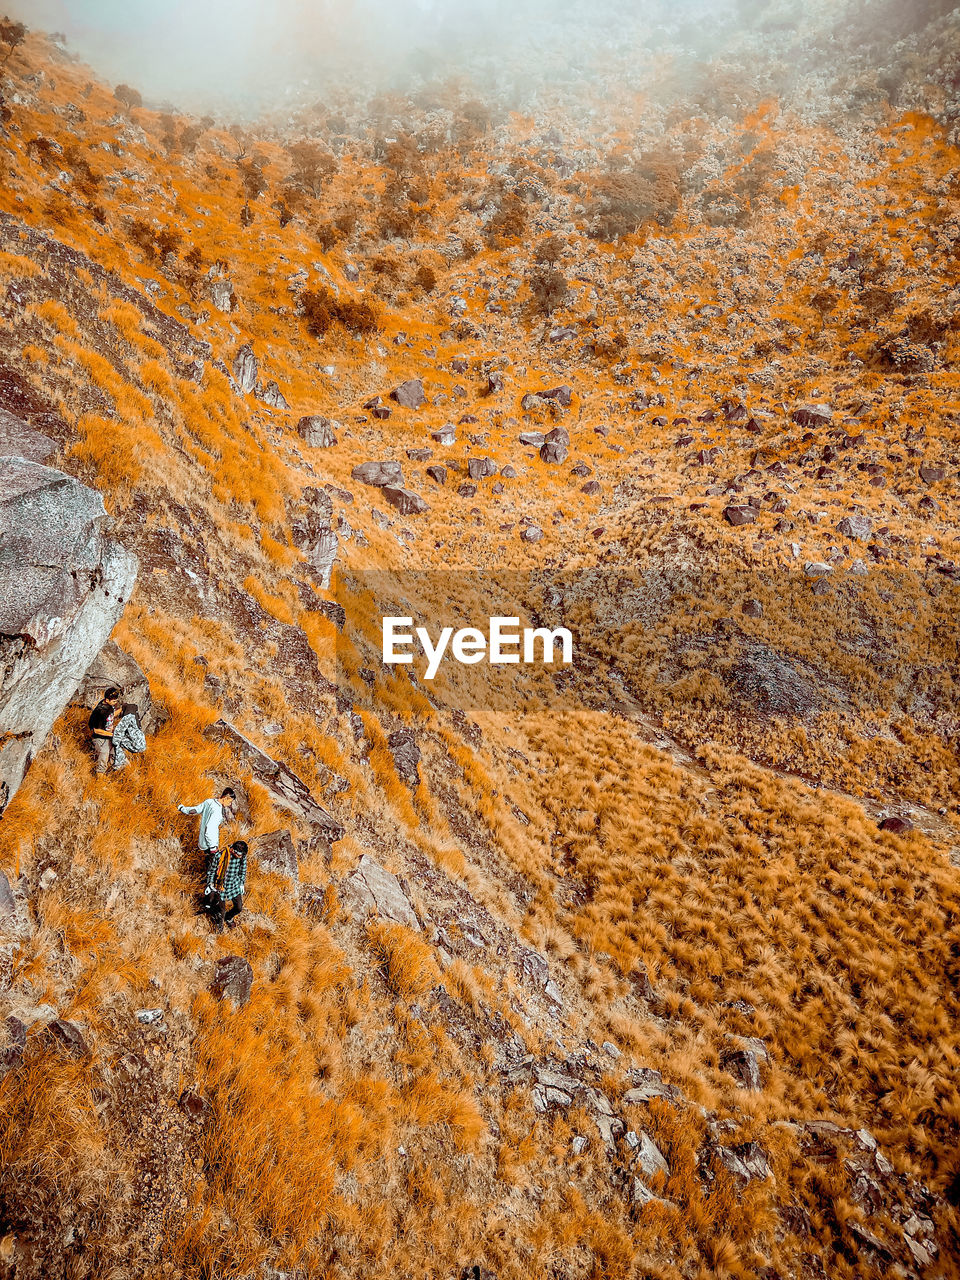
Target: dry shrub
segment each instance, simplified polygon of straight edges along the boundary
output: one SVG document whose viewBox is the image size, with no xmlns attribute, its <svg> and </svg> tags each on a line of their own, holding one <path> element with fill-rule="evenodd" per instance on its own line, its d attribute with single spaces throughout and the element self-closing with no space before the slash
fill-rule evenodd
<svg viewBox="0 0 960 1280">
<path fill-rule="evenodd" d="M 515 241 L 522 237 L 526 229 L 528 217 L 527 208 L 520 196 L 510 190 L 501 195 L 497 210 L 485 226 L 484 235 L 488 247 L 500 248 L 507 242 Z"/>
<path fill-rule="evenodd" d="M 380 317 L 373 307 L 365 301 L 347 300 L 341 301 L 328 289 L 320 288 L 316 290 L 305 290 L 300 299 L 301 309 L 308 331 L 315 337 L 322 337 L 337 323 L 356 336 L 377 332 L 380 327 Z"/>
<path fill-rule="evenodd" d="M 552 265 L 540 265 L 533 268 L 528 277 L 532 310 L 537 314 L 548 315 L 564 304 L 569 292 L 567 282 L 562 274 Z"/>
<path fill-rule="evenodd" d="M 591 218 L 589 233 L 596 240 L 610 241 L 635 233 L 646 221 L 655 221 L 662 226 L 669 226 L 678 210 L 681 196 L 679 169 L 665 160 L 642 164 L 630 172 L 601 175 L 593 184 L 593 197 L 589 207 Z"/>
<path fill-rule="evenodd" d="M 176 254 L 182 243 L 182 235 L 176 228 L 156 226 L 141 219 L 132 219 L 128 229 L 128 239 L 142 250 L 150 261 L 162 261 L 168 253 Z"/>
<path fill-rule="evenodd" d="M 392 993 L 402 999 L 409 1000 L 421 995 L 439 980 L 440 974 L 432 949 L 410 928 L 403 925 L 375 920 L 366 925 L 366 938 L 385 982 Z"/>
</svg>

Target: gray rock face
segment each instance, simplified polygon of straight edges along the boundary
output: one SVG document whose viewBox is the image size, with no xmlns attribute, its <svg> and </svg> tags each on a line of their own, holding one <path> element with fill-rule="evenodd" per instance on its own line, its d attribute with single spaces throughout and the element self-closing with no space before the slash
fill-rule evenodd
<svg viewBox="0 0 960 1280">
<path fill-rule="evenodd" d="M 844 536 L 856 541 L 866 541 L 872 533 L 873 523 L 869 517 L 862 515 L 854 515 L 843 518 L 837 525 L 838 532 Z"/>
<path fill-rule="evenodd" d="M 402 406 L 411 409 L 417 409 L 424 403 L 425 399 L 423 384 L 420 379 L 411 379 L 404 382 L 390 393 L 390 398 Z"/>
<path fill-rule="evenodd" d="M 766 1154 L 757 1142 L 748 1142 L 732 1147 L 718 1145 L 715 1150 L 720 1163 L 729 1171 L 746 1182 L 757 1179 L 762 1181 L 771 1176 L 772 1171 Z"/>
<path fill-rule="evenodd" d="M 412 907 L 397 878 L 380 865 L 374 858 L 364 853 L 357 868 L 344 882 L 343 891 L 364 914 L 375 914 L 419 931 L 421 926 Z"/>
<path fill-rule="evenodd" d="M 404 481 L 400 461 L 391 460 L 385 461 L 377 461 L 371 460 L 354 467 L 351 473 L 353 479 L 370 486 L 377 487 L 394 486 L 403 487 Z"/>
<path fill-rule="evenodd" d="M 232 367 L 234 380 L 241 393 L 248 394 L 253 391 L 257 383 L 258 371 L 258 363 L 253 351 L 251 344 L 247 343 L 240 347 L 234 358 Z"/>
<path fill-rule="evenodd" d="M 549 464 L 558 465 L 563 463 L 568 455 L 568 450 L 563 444 L 556 442 L 545 442 L 541 447 L 539 451 L 539 455 L 542 461 Z"/>
<path fill-rule="evenodd" d="M 546 439 L 544 433 L 535 431 L 524 431 L 519 434 L 520 443 L 529 447 L 540 448 Z"/>
<path fill-rule="evenodd" d="M 142 727 L 150 733 L 157 725 L 157 710 L 154 706 L 147 677 L 134 659 L 123 651 L 114 641 L 108 640 L 95 659 L 80 684 L 74 702 L 91 710 L 98 704 L 107 688 L 113 685 L 122 689 L 124 701 L 136 704 L 140 713 Z"/>
<path fill-rule="evenodd" d="M 724 1054 L 721 1060 L 722 1067 L 736 1078 L 739 1087 L 752 1091 L 760 1091 L 762 1087 L 762 1080 L 757 1055 L 750 1049 L 737 1049 Z"/>
<path fill-rule="evenodd" d="M 25 459 L 7 456 L 0 461 L 0 814 L 16 791 L 30 763 L 113 629 L 131 592 L 138 568 L 136 558 L 106 536 L 111 524 L 100 495 L 67 475 Z"/>
<path fill-rule="evenodd" d="M 302 551 L 318 577 L 321 588 L 325 590 L 329 588 L 332 568 L 336 560 L 339 542 L 338 537 L 332 528 L 333 505 L 328 493 L 312 486 L 304 490 L 301 496 L 304 510 L 302 515 L 291 521 L 291 536 L 295 546 Z"/>
<path fill-rule="evenodd" d="M 210 991 L 219 999 L 229 999 L 237 1009 L 247 1004 L 251 993 L 253 982 L 253 971 L 248 961 L 237 955 L 222 956 L 216 963 Z"/>
<path fill-rule="evenodd" d="M 234 286 L 229 280 L 219 279 L 210 282 L 208 289 L 209 297 L 212 304 L 217 310 L 223 313 L 229 313 L 234 309 L 235 303 Z"/>
<path fill-rule="evenodd" d="M 405 488 L 388 485 L 383 488 L 383 493 L 388 502 L 398 510 L 401 515 L 421 514 L 429 509 L 427 502 L 419 495 Z"/>
<path fill-rule="evenodd" d="M 410 788 L 416 788 L 420 782 L 418 766 L 422 754 L 410 729 L 399 729 L 388 736 L 388 745 L 393 755 L 394 762 L 398 775 Z"/>
<path fill-rule="evenodd" d="M 828 425 L 833 417 L 833 410 L 829 405 L 821 404 L 811 404 L 795 409 L 791 414 L 791 419 L 800 426 L 811 428 Z"/>
<path fill-rule="evenodd" d="M 670 1171 L 668 1163 L 654 1140 L 644 1130 L 637 1134 L 630 1131 L 625 1137 L 628 1146 L 635 1151 L 632 1162 L 637 1171 L 647 1178 L 661 1172 L 669 1176 Z"/>
<path fill-rule="evenodd" d="M 0 456 L 18 457 L 37 463 L 46 463 L 56 450 L 56 444 L 48 437 L 37 431 L 15 415 L 0 408 Z"/>
<path fill-rule="evenodd" d="M 296 852 L 290 831 L 278 830 L 259 837 L 253 848 L 253 855 L 258 863 L 265 869 L 289 878 L 295 883 L 299 883 L 299 866 Z"/>
<path fill-rule="evenodd" d="M 337 438 L 334 432 L 333 425 L 327 418 L 321 415 L 307 415 L 300 418 L 297 424 L 296 431 L 309 447 L 325 448 L 337 445 Z"/>
<path fill-rule="evenodd" d="M 257 780 L 265 787 L 277 805 L 284 808 L 312 830 L 316 838 L 330 842 L 340 839 L 344 832 L 343 826 L 315 801 L 305 784 L 285 765 L 272 759 L 228 722 L 219 719 L 205 731 L 205 736 L 232 748 L 236 754 L 248 764 Z"/>
<path fill-rule="evenodd" d="M 258 398 L 264 403 L 271 407 L 282 410 L 289 410 L 289 405 L 275 380 L 269 380 L 262 389 L 258 389 L 256 393 Z"/>
</svg>

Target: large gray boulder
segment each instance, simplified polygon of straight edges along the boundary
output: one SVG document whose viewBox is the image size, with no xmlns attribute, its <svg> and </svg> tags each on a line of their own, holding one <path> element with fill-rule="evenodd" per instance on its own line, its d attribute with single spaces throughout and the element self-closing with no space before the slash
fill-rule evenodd
<svg viewBox="0 0 960 1280">
<path fill-rule="evenodd" d="M 319 448 L 328 448 L 337 444 L 337 438 L 334 432 L 333 424 L 325 416 L 315 414 L 302 416 L 297 423 L 296 431 L 308 446 Z"/>
<path fill-rule="evenodd" d="M 0 814 L 18 788 L 25 772 L 112 631 L 132 591 L 138 567 L 136 558 L 108 537 L 111 522 L 100 495 L 69 476 L 23 457 L 0 456 Z"/>
<path fill-rule="evenodd" d="M 133 703 L 138 707 L 142 727 L 149 733 L 156 728 L 158 721 L 157 712 L 152 699 L 148 679 L 138 663 L 112 640 L 108 640 L 93 662 L 80 684 L 73 702 L 91 710 L 98 704 L 107 688 L 113 686 L 122 689 L 124 703 Z"/>
<path fill-rule="evenodd" d="M 303 553 L 317 575 L 321 589 L 329 589 L 332 570 L 338 552 L 338 536 L 332 528 L 333 510 L 332 500 L 324 490 L 314 487 L 304 489 L 301 499 L 304 513 L 291 521 L 291 534 L 294 545 Z"/>
<path fill-rule="evenodd" d="M 37 431 L 17 416 L 0 408 L 0 457 L 18 457 L 37 463 L 47 463 L 58 447 L 50 438 Z"/>
<path fill-rule="evenodd" d="M 371 460 L 354 467 L 351 473 L 353 479 L 365 484 L 375 487 L 396 486 L 403 486 L 404 482 L 400 461 L 393 460 L 379 461 Z"/>
<path fill-rule="evenodd" d="M 234 357 L 232 369 L 234 380 L 240 392 L 247 394 L 253 391 L 257 383 L 258 375 L 258 363 L 250 343 L 241 346 Z"/>
<path fill-rule="evenodd" d="M 420 931 L 420 923 L 398 879 L 369 855 L 363 854 L 357 868 L 343 883 L 344 894 L 360 912 L 366 915 L 374 914 Z"/>
</svg>

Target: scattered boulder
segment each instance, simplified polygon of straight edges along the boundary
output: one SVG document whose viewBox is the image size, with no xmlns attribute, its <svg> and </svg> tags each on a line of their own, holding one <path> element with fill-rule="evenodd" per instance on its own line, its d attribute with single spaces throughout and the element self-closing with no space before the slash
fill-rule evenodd
<svg viewBox="0 0 960 1280">
<path fill-rule="evenodd" d="M 236 304 L 234 287 L 231 281 L 224 279 L 216 279 L 209 282 L 208 289 L 208 296 L 213 306 L 222 313 L 230 313 L 234 308 Z"/>
<path fill-rule="evenodd" d="M 256 389 L 257 398 L 269 406 L 281 410 L 288 410 L 289 406 L 276 381 L 270 380 L 262 387 Z"/>
<path fill-rule="evenodd" d="M 805 575 L 808 577 L 818 578 L 830 575 L 833 571 L 833 566 L 825 562 L 809 561 L 805 561 L 803 567 Z"/>
<path fill-rule="evenodd" d="M 562 464 L 566 459 L 568 455 L 568 449 L 563 443 L 546 441 L 541 447 L 539 451 L 539 455 L 542 461 L 548 464 L 555 465 Z"/>
<path fill-rule="evenodd" d="M 476 480 L 492 476 L 497 474 L 497 466 L 490 457 L 478 458 L 472 457 L 468 459 L 468 472 L 471 479 Z"/>
<path fill-rule="evenodd" d="M 25 772 L 112 631 L 134 586 L 138 560 L 107 536 L 112 524 L 99 494 L 65 474 L 21 457 L 0 458 L 0 814 L 17 790 Z"/>
<path fill-rule="evenodd" d="M 772 1176 L 772 1171 L 766 1154 L 757 1142 L 753 1141 L 731 1147 L 717 1145 L 714 1149 L 717 1158 L 723 1167 L 746 1183 L 755 1180 L 764 1180 Z"/>
<path fill-rule="evenodd" d="M 475 484 L 463 483 L 458 488 L 458 496 L 465 498 L 471 498 L 475 496 L 477 492 L 477 488 Z"/>
<path fill-rule="evenodd" d="M 370 460 L 354 467 L 351 473 L 353 479 L 372 487 L 403 486 L 404 482 L 401 463 L 395 460 L 379 461 Z"/>
<path fill-rule="evenodd" d="M 903 815 L 888 815 L 879 824 L 879 829 L 896 834 L 901 834 L 914 830 L 914 823 L 907 817 Z"/>
<path fill-rule="evenodd" d="M 43 1033 L 44 1040 L 74 1058 L 84 1058 L 89 1056 L 89 1050 L 85 1040 L 80 1030 L 74 1022 L 58 1018 L 47 1023 Z"/>
<path fill-rule="evenodd" d="M 521 408 L 525 411 L 538 407 L 545 402 L 552 402 L 564 408 L 569 407 L 572 401 L 572 390 L 567 384 L 558 387 L 525 393 L 521 401 Z"/>
<path fill-rule="evenodd" d="M 383 403 L 380 396 L 376 395 L 364 402 L 362 407 L 371 412 L 374 418 L 378 420 L 387 420 L 391 415 L 391 409 Z"/>
<path fill-rule="evenodd" d="M 205 737 L 228 746 L 250 767 L 256 780 L 264 786 L 276 804 L 292 813 L 296 819 L 311 829 L 315 838 L 329 842 L 337 841 L 344 835 L 344 828 L 336 819 L 314 800 L 306 785 L 287 766 L 272 759 L 228 722 L 220 719 L 205 730 Z"/>
<path fill-rule="evenodd" d="M 755 599 L 747 599 L 742 602 L 741 607 L 741 613 L 745 616 L 757 619 L 762 618 L 764 613 L 762 602 Z"/>
<path fill-rule="evenodd" d="M 415 448 L 406 450 L 407 457 L 412 461 L 420 463 L 429 461 L 433 456 L 433 450 L 429 448 Z"/>
<path fill-rule="evenodd" d="M 509 479 L 516 478 L 517 474 L 518 474 L 516 470 L 513 466 L 509 464 L 503 468 L 501 472 L 501 477 Z"/>
<path fill-rule="evenodd" d="M 287 877 L 295 883 L 299 882 L 299 865 L 295 846 L 290 832 L 286 830 L 278 830 L 260 836 L 254 844 L 252 852 L 255 859 L 265 870 Z"/>
<path fill-rule="evenodd" d="M 421 757 L 421 753 L 411 730 L 403 728 L 395 731 L 388 736 L 388 745 L 393 755 L 394 762 L 398 775 L 413 790 L 420 784 L 418 765 Z"/>
<path fill-rule="evenodd" d="M 422 381 L 418 378 L 405 381 L 391 392 L 389 397 L 403 407 L 415 410 L 421 407 L 425 400 L 424 390 Z"/>
<path fill-rule="evenodd" d="M 945 477 L 945 469 L 942 465 L 928 464 L 922 464 L 919 468 L 919 474 L 922 481 L 926 484 L 933 484 L 941 482 Z"/>
<path fill-rule="evenodd" d="M 723 516 L 731 526 L 737 527 L 755 522 L 758 514 L 754 507 L 747 505 L 728 505 L 723 512 Z"/>
<path fill-rule="evenodd" d="M 438 430 L 431 433 L 431 438 L 436 442 L 444 446 L 452 446 L 456 441 L 456 427 L 452 424 L 447 424 Z"/>
<path fill-rule="evenodd" d="M 623 1105 L 636 1105 L 645 1104 L 655 1098 L 661 1098 L 671 1102 L 681 1098 L 681 1093 L 677 1087 L 664 1082 L 661 1072 L 654 1068 L 643 1067 L 631 1071 L 633 1087 L 625 1092 L 622 1099 Z"/>
<path fill-rule="evenodd" d="M 296 428 L 297 432 L 308 447 L 321 448 L 328 448 L 337 444 L 337 438 L 334 432 L 333 425 L 327 418 L 321 415 L 305 415 L 299 419 Z"/>
<path fill-rule="evenodd" d="M 739 1087 L 752 1091 L 761 1091 L 763 1086 L 758 1059 L 756 1053 L 749 1049 L 740 1048 L 726 1051 L 721 1058 L 721 1067 L 735 1077 Z"/>
<path fill-rule="evenodd" d="M 387 501 L 398 510 L 401 515 L 408 515 L 421 514 L 429 510 L 429 505 L 421 496 L 405 488 L 392 485 L 385 485 L 382 491 Z"/>
<path fill-rule="evenodd" d="M 256 386 L 258 377 L 258 364 L 251 343 L 247 343 L 240 347 L 234 358 L 232 368 L 234 381 L 239 391 L 244 394 L 248 394 L 253 391 Z"/>
<path fill-rule="evenodd" d="M 210 990 L 218 1000 L 229 999 L 236 1009 L 245 1006 L 249 1000 L 254 978 L 252 967 L 246 959 L 237 955 L 228 955 L 218 959 L 215 966 L 213 979 Z"/>
<path fill-rule="evenodd" d="M 543 531 L 540 527 L 531 524 L 525 527 L 520 536 L 522 540 L 527 543 L 534 543 L 540 540 L 543 536 Z"/>
<path fill-rule="evenodd" d="M 528 447 L 540 448 L 545 441 L 545 434 L 541 432 L 531 431 L 524 431 L 519 434 L 519 439 L 520 443 Z"/>
<path fill-rule="evenodd" d="M 856 541 L 867 541 L 872 532 L 873 526 L 872 520 L 864 515 L 857 514 L 845 517 L 837 524 L 837 531 L 843 536 Z"/>
<path fill-rule="evenodd" d="M 601 494 L 601 487 L 600 483 L 594 480 L 590 480 L 582 486 L 580 491 L 587 496 L 595 496 Z"/>
<path fill-rule="evenodd" d="M 670 1172 L 668 1163 L 656 1143 L 645 1131 L 641 1130 L 639 1134 L 629 1130 L 625 1135 L 625 1143 L 632 1152 L 631 1164 L 645 1177 L 651 1177 L 660 1172 L 668 1176 Z"/>
<path fill-rule="evenodd" d="M 383 918 L 397 922 L 417 931 L 421 929 L 420 923 L 396 876 L 385 869 L 371 856 L 363 854 L 357 868 L 342 884 L 344 895 L 366 914 L 377 914 Z"/>
<path fill-rule="evenodd" d="M 797 425 L 807 428 L 814 428 L 826 426 L 832 421 L 833 411 L 830 406 L 823 404 L 808 404 L 792 411 L 791 418 Z"/>
<path fill-rule="evenodd" d="M 426 475 L 438 485 L 445 485 L 447 477 L 447 470 L 444 466 L 438 465 L 433 465 L 426 468 Z"/>
</svg>

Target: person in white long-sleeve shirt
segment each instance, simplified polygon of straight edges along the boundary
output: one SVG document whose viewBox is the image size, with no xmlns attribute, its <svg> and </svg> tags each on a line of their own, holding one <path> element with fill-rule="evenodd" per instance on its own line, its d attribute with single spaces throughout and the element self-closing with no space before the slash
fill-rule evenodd
<svg viewBox="0 0 960 1280">
<path fill-rule="evenodd" d="M 224 821 L 228 821 L 236 798 L 233 788 L 225 788 L 219 798 L 209 798 L 194 806 L 178 805 L 179 812 L 185 814 L 200 813 L 199 842 L 199 849 L 205 853 L 219 849 L 220 828 Z"/>
</svg>

